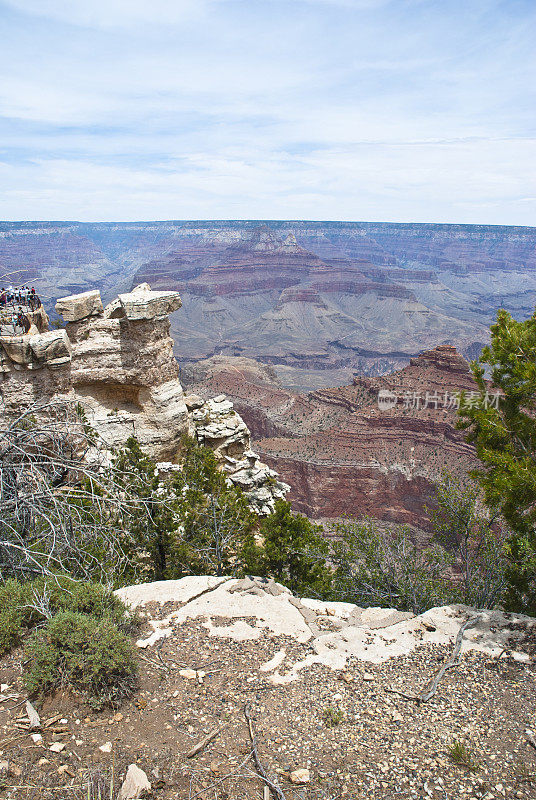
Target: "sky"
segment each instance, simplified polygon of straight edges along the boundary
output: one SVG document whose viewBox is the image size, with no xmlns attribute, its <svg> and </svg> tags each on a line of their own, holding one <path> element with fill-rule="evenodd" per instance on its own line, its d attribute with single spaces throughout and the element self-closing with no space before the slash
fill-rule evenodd
<svg viewBox="0 0 536 800">
<path fill-rule="evenodd" d="M 0 0 L 0 219 L 108 221 L 203 219 L 299 219 L 536 225 L 536 0 L 82 0 Z"/>
</svg>

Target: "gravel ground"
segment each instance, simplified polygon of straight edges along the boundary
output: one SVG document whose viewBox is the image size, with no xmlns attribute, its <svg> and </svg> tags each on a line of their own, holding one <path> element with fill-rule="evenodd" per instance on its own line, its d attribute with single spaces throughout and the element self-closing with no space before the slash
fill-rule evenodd
<svg viewBox="0 0 536 800">
<path fill-rule="evenodd" d="M 287 800 L 381 799 L 536 798 L 536 749 L 528 742 L 525 731 L 535 726 L 535 665 L 511 661 L 506 654 L 499 659 L 472 652 L 463 655 L 459 664 L 446 672 L 435 696 L 423 705 L 386 691 L 390 687 L 408 694 L 418 692 L 451 654 L 450 647 L 426 644 L 406 655 L 376 666 L 353 659 L 342 672 L 316 665 L 302 672 L 301 680 L 282 686 L 271 685 L 259 667 L 284 647 L 289 663 L 308 654 L 308 645 L 266 633 L 257 641 L 241 643 L 209 636 L 198 620 L 176 626 L 173 636 L 140 653 L 141 683 L 139 692 L 120 709 L 96 714 L 69 691 L 60 692 L 40 709 L 42 720 L 58 717 L 43 733 L 43 744 L 35 744 L 24 726 L 17 728 L 14 720 L 24 713 L 20 652 L 14 652 L 1 663 L 2 697 L 0 704 L 0 798 L 87 798 L 87 777 L 112 779 L 117 789 L 129 763 L 136 763 L 145 770 L 153 786 L 151 796 L 160 800 L 263 800 L 262 782 L 256 773 L 244 707 L 250 707 L 261 764 Z M 197 755 L 187 759 L 187 752 L 217 727 L 220 733 Z M 293 784 L 289 777 L 297 770 L 308 770 L 308 783 Z M 197 670 L 193 678 L 179 674 L 183 669 Z M 54 743 L 66 745 L 59 753 L 49 750 Z M 534 650 L 534 641 L 525 642 L 528 653 Z"/>
</svg>

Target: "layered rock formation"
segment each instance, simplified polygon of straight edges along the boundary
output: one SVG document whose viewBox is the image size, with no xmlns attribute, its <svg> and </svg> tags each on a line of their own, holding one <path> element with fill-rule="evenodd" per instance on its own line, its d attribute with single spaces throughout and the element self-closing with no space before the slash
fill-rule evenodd
<svg viewBox="0 0 536 800">
<path fill-rule="evenodd" d="M 91 424 L 110 448 L 123 445 L 130 436 L 135 436 L 146 452 L 159 461 L 173 462 L 179 456 L 181 437 L 186 432 L 196 436 L 200 442 L 211 447 L 229 478 L 251 495 L 251 504 L 260 513 L 269 513 L 276 499 L 284 496 L 288 488 L 277 480 L 277 475 L 259 460 L 251 450 L 249 430 L 224 397 L 206 401 L 185 397 L 179 378 L 179 367 L 173 355 L 173 342 L 170 336 L 169 314 L 181 307 L 180 295 L 173 291 L 151 291 L 149 284 L 141 284 L 103 308 L 99 291 L 95 290 L 59 299 L 56 308 L 66 321 L 65 329 L 39 332 L 34 325 L 26 335 L 0 337 L 2 379 L 0 383 L 0 394 L 4 414 L 11 419 L 36 402 L 63 399 L 82 403 Z M 45 319 L 41 313 L 41 325 L 45 327 Z"/>
<path fill-rule="evenodd" d="M 292 486 L 290 498 L 295 508 L 313 518 L 354 517 L 369 516 L 387 522 L 407 523 L 425 529 L 429 526 L 428 508 L 433 507 L 436 483 L 445 469 L 462 476 L 476 463 L 475 452 L 456 427 L 458 395 L 461 391 L 476 392 L 476 387 L 467 361 L 451 346 L 441 345 L 413 359 L 410 365 L 386 376 L 374 378 L 356 377 L 351 385 L 300 394 L 286 390 L 266 368 L 246 359 L 217 357 L 197 364 L 192 373 L 194 390 L 206 397 L 220 390 L 228 394 L 249 426 L 262 458 Z"/>
<path fill-rule="evenodd" d="M 338 382 L 338 375 L 327 382 L 322 375 L 336 369 L 359 370 L 368 375 L 382 374 L 409 363 L 410 357 L 439 343 L 455 345 L 466 357 L 475 357 L 489 336 L 489 325 L 500 306 L 520 317 L 530 316 L 536 304 L 536 229 L 493 226 L 315 222 L 174 222 L 89 224 L 75 223 L 0 223 L 0 261 L 7 272 L 16 272 L 21 282 L 33 281 L 43 296 L 53 297 L 98 287 L 105 301 L 141 282 L 148 282 L 156 289 L 180 291 L 184 305 L 180 314 L 171 315 L 177 355 L 182 363 L 219 354 L 253 357 L 277 365 L 284 381 L 288 369 L 300 370 L 303 380 L 288 380 L 309 389 Z"/>
</svg>

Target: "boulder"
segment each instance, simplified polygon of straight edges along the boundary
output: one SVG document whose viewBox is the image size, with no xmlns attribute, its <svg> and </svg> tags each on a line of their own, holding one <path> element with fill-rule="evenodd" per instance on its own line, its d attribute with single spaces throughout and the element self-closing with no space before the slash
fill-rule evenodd
<svg viewBox="0 0 536 800">
<path fill-rule="evenodd" d="M 106 306 L 104 310 L 104 319 L 116 319 L 125 317 L 125 312 L 119 298 L 116 298 Z"/>
<path fill-rule="evenodd" d="M 184 401 L 189 411 L 195 410 L 201 408 L 204 404 L 205 401 L 199 396 L 195 394 L 189 394 L 185 394 Z"/>
<path fill-rule="evenodd" d="M 174 291 L 152 291 L 147 284 L 139 284 L 132 292 L 119 295 L 119 299 L 125 315 L 128 319 L 133 321 L 140 320 L 149 320 L 159 316 L 165 316 L 180 308 L 182 303 L 179 293 Z M 114 308 L 110 313 L 118 314 Z"/>
<path fill-rule="evenodd" d="M 29 341 L 30 347 L 36 359 L 40 361 L 48 362 L 52 360 L 59 359 L 70 358 L 72 351 L 71 343 L 64 328 L 34 335 L 30 337 Z"/>
<path fill-rule="evenodd" d="M 128 768 L 125 779 L 119 791 L 118 800 L 137 800 L 142 797 L 144 793 L 149 792 L 151 788 L 151 784 L 148 779 L 147 774 L 135 764 L 131 764 Z"/>
<path fill-rule="evenodd" d="M 92 290 L 87 292 L 58 299 L 55 306 L 56 312 L 62 316 L 66 322 L 76 322 L 87 317 L 94 316 L 100 316 L 103 312 L 103 307 L 99 290 Z"/>
<path fill-rule="evenodd" d="M 22 336 L 5 336 L 0 338 L 0 343 L 8 358 L 13 363 L 22 365 L 25 364 L 30 364 L 32 360 L 32 353 L 29 342 L 29 337 L 20 335 Z"/>
</svg>

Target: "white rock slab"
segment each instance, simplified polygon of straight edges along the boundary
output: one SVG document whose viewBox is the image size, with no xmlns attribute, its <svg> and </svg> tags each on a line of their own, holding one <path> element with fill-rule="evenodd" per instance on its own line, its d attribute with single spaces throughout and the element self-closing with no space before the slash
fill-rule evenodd
<svg viewBox="0 0 536 800">
<path fill-rule="evenodd" d="M 56 312 L 61 315 L 66 322 L 75 322 L 90 316 L 102 315 L 103 311 L 103 307 L 99 290 L 92 290 L 87 292 L 69 296 L 58 299 L 55 305 Z"/>
</svg>

